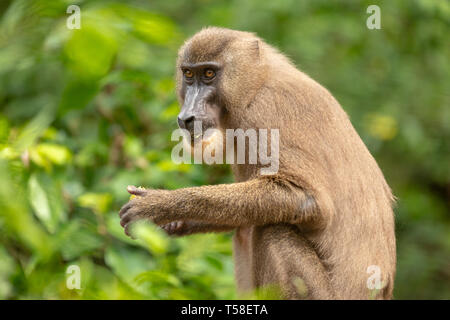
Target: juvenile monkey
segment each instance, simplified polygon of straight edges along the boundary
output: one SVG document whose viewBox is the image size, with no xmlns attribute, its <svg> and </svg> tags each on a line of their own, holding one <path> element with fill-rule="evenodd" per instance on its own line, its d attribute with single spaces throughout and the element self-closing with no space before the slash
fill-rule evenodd
<svg viewBox="0 0 450 320">
<path fill-rule="evenodd" d="M 192 131 L 195 121 L 202 121 L 203 128 L 232 129 L 279 129 L 279 171 L 269 175 L 260 175 L 261 164 L 232 164 L 236 183 L 169 190 L 141 190 L 130 186 L 128 191 L 139 196 L 124 205 L 120 211 L 121 223 L 128 235 L 130 224 L 139 219 L 148 219 L 161 226 L 171 234 L 184 235 L 200 232 L 219 232 L 235 230 L 233 245 L 237 285 L 240 293 L 268 285 L 277 285 L 286 299 L 306 298 L 313 299 L 388 299 L 392 297 L 396 260 L 393 206 L 394 198 L 377 164 L 351 124 L 348 117 L 339 104 L 327 90 L 295 67 L 285 56 L 252 33 L 219 28 L 205 28 L 190 39 L 180 48 L 177 64 L 177 94 L 182 108 L 178 118 L 179 127 Z M 306 297 L 297 288 L 300 278 L 306 287 Z M 367 269 L 379 271 L 373 283 L 373 276 Z"/>
</svg>

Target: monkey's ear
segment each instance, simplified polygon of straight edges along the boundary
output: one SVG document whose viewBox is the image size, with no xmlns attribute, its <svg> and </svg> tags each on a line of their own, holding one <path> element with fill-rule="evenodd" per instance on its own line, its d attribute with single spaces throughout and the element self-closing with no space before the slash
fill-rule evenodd
<svg viewBox="0 0 450 320">
<path fill-rule="evenodd" d="M 251 40 L 250 43 L 251 41 L 250 45 L 251 51 L 254 56 L 253 58 L 255 58 L 258 62 L 262 60 L 262 51 L 261 44 L 260 40 Z"/>
<path fill-rule="evenodd" d="M 238 43 L 236 43 L 236 48 L 237 52 L 244 54 L 247 59 L 244 58 L 244 60 L 250 59 L 252 64 L 257 63 L 261 61 L 263 56 L 263 50 L 261 42 L 259 39 L 244 39 Z M 238 58 L 241 59 L 243 58 Z"/>
</svg>

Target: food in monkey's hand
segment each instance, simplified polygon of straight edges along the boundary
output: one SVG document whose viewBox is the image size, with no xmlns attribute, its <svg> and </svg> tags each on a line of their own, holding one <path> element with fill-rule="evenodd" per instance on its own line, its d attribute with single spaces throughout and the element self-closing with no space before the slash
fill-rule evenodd
<svg viewBox="0 0 450 320">
<path fill-rule="evenodd" d="M 131 200 L 137 197 L 141 197 L 139 196 L 141 195 L 131 194 L 129 200 Z M 140 190 L 144 191 L 145 189 L 146 188 L 140 186 L 135 189 Z M 130 192 L 129 190 L 128 192 Z"/>
</svg>

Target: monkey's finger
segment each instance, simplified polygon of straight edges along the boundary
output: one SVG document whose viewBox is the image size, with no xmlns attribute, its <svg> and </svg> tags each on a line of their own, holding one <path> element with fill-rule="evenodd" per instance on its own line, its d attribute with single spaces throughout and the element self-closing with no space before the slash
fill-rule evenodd
<svg viewBox="0 0 450 320">
<path fill-rule="evenodd" d="M 167 232 L 169 233 L 173 231 L 173 223 L 171 223 L 173 222 L 161 225 L 161 228 Z"/>
<path fill-rule="evenodd" d="M 181 229 L 184 225 L 184 222 L 182 221 L 176 221 L 175 224 L 175 229 L 177 230 Z"/>
<path fill-rule="evenodd" d="M 122 227 L 123 227 L 130 222 L 135 221 L 138 216 L 138 212 L 133 208 L 131 208 L 124 212 L 120 218 L 120 223 Z"/>
<path fill-rule="evenodd" d="M 170 224 L 170 231 L 173 233 L 179 232 L 184 226 L 184 222 L 182 221 L 175 221 L 171 223 Z"/>
<path fill-rule="evenodd" d="M 130 194 L 138 196 L 142 196 L 146 194 L 147 190 L 143 188 L 139 188 L 130 185 L 130 186 L 127 187 L 127 190 Z"/>
<path fill-rule="evenodd" d="M 124 230 L 125 234 L 131 238 L 132 239 L 137 239 L 132 235 L 131 230 L 131 223 L 129 223 L 125 225 Z"/>
<path fill-rule="evenodd" d="M 123 227 L 125 227 L 128 222 L 130 222 L 131 218 L 130 219 L 130 215 L 125 215 L 121 218 L 120 223 L 120 225 Z"/>
<path fill-rule="evenodd" d="M 119 212 L 119 217 L 122 217 L 128 210 L 129 209 L 130 209 L 132 205 L 131 201 L 127 203 L 123 206 L 122 207 Z"/>
<path fill-rule="evenodd" d="M 166 233 L 170 235 L 175 234 L 173 233 L 177 231 L 177 226 L 176 228 L 177 223 L 175 222 L 170 222 L 172 223 L 165 224 L 160 227 L 166 232 Z"/>
</svg>

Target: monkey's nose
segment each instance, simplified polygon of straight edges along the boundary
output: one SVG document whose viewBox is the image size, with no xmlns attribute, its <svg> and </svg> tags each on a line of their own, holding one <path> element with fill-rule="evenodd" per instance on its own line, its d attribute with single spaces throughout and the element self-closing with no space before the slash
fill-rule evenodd
<svg viewBox="0 0 450 320">
<path fill-rule="evenodd" d="M 178 117 L 177 119 L 179 127 L 183 129 L 190 129 L 191 126 L 192 128 L 195 118 L 195 116 L 191 115 L 188 116 L 184 118 L 182 117 Z"/>
</svg>

